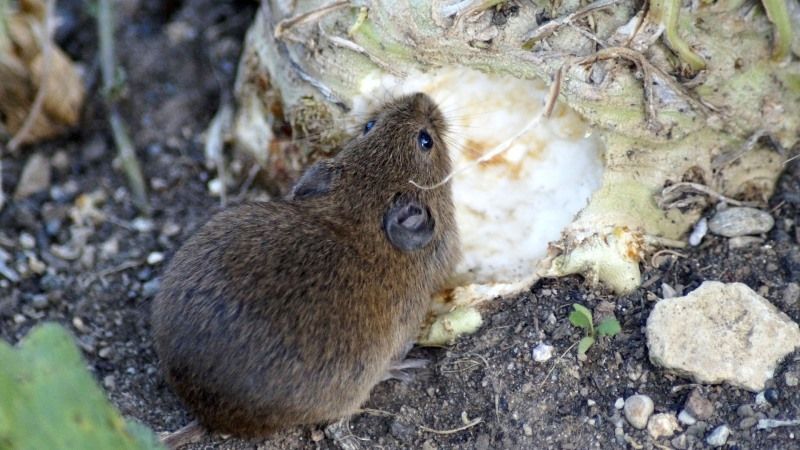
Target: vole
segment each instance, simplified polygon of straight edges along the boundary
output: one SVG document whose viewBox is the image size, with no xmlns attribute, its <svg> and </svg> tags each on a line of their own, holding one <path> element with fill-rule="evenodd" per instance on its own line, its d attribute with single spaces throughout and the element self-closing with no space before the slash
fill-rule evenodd
<svg viewBox="0 0 800 450">
<path fill-rule="evenodd" d="M 427 190 L 410 184 L 434 185 L 452 170 L 445 139 L 447 124 L 437 105 L 426 94 L 416 93 L 385 103 L 334 158 L 316 163 L 305 172 L 286 198 L 276 201 L 242 204 L 218 213 L 177 251 L 163 276 L 161 288 L 152 305 L 152 325 L 155 348 L 169 383 L 206 429 L 241 436 L 265 436 L 283 427 L 330 422 L 354 413 L 368 397 L 370 391 L 392 368 L 392 362 L 402 358 L 425 318 L 431 294 L 445 283 L 460 255 L 450 184 Z"/>
</svg>

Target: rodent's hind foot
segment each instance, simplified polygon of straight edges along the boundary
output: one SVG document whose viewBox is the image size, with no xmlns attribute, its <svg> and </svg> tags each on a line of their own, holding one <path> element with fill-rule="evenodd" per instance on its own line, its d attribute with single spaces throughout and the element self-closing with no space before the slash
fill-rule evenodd
<svg viewBox="0 0 800 450">
<path fill-rule="evenodd" d="M 393 379 L 399 380 L 400 382 L 407 383 L 413 381 L 414 375 L 410 373 L 406 372 L 406 370 L 423 368 L 427 366 L 430 361 L 426 359 L 412 358 L 392 362 L 389 368 L 383 376 L 381 381 L 385 381 Z"/>
<path fill-rule="evenodd" d="M 173 432 L 165 433 L 161 434 L 160 441 L 166 447 L 171 450 L 177 449 L 188 444 L 197 442 L 207 435 L 206 429 L 195 420 L 183 427 Z"/>
</svg>

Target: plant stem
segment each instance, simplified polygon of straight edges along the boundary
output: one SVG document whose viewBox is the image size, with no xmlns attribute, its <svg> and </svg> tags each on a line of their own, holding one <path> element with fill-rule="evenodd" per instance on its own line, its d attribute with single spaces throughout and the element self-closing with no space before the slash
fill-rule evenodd
<svg viewBox="0 0 800 450">
<path fill-rule="evenodd" d="M 661 23 L 665 28 L 664 33 L 667 45 L 678 54 L 681 60 L 685 61 L 695 72 L 705 68 L 705 62 L 702 57 L 693 52 L 685 41 L 678 35 L 678 21 L 681 4 L 680 0 L 653 0 L 651 4 L 651 11 L 654 21 Z"/>
<path fill-rule="evenodd" d="M 787 7 L 786 0 L 762 0 L 763 5 L 767 13 L 768 18 L 774 25 L 773 50 L 773 60 L 783 60 L 789 52 L 792 41 L 792 26 Z"/>
<path fill-rule="evenodd" d="M 117 109 L 116 101 L 112 93 L 115 86 L 115 77 L 116 69 L 114 53 L 114 26 L 112 9 L 110 0 L 98 0 L 97 22 L 98 26 L 100 63 L 103 83 L 103 89 L 109 113 L 109 120 L 123 170 L 126 176 L 133 195 L 134 202 L 139 209 L 148 213 L 150 209 L 147 197 L 146 186 L 140 166 L 135 153 L 135 149 L 126 129 L 124 122 Z"/>
</svg>

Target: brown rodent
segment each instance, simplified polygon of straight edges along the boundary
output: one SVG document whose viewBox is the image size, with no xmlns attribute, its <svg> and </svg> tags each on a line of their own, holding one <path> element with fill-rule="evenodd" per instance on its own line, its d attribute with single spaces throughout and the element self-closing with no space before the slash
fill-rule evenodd
<svg viewBox="0 0 800 450">
<path fill-rule="evenodd" d="M 398 98 L 380 108 L 359 135 L 347 143 L 336 157 L 319 162 L 306 171 L 286 200 L 242 204 L 217 214 L 178 250 L 166 271 L 151 311 L 156 349 L 169 382 L 207 429 L 244 436 L 263 436 L 286 426 L 329 422 L 354 413 L 419 331 L 433 292 L 444 284 L 460 254 L 450 185 L 424 191 L 411 184 L 432 185 L 448 175 L 451 165 L 444 137 L 446 122 L 435 103 L 423 93 Z"/>
</svg>

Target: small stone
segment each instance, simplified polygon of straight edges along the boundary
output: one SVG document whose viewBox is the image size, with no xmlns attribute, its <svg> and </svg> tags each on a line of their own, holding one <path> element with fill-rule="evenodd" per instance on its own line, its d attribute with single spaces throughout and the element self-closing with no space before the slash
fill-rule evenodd
<svg viewBox="0 0 800 450">
<path fill-rule="evenodd" d="M 744 405 L 740 405 L 737 409 L 737 415 L 740 417 L 749 417 L 754 416 L 754 412 L 752 407 L 748 404 L 742 404 Z"/>
<path fill-rule="evenodd" d="M 38 275 L 44 274 L 47 268 L 47 266 L 33 254 L 29 255 L 28 264 L 30 270 Z"/>
<path fill-rule="evenodd" d="M 223 184 L 222 180 L 219 178 L 214 178 L 207 183 L 207 187 L 210 194 L 214 196 L 219 196 L 222 194 Z"/>
<path fill-rule="evenodd" d="M 41 154 L 37 153 L 29 158 L 24 167 L 14 194 L 14 198 L 18 200 L 25 198 L 35 193 L 48 189 L 51 182 L 51 168 L 49 160 Z"/>
<path fill-rule="evenodd" d="M 147 263 L 151 265 L 156 265 L 160 263 L 164 260 L 164 254 L 160 252 L 151 252 L 147 257 Z"/>
<path fill-rule="evenodd" d="M 654 410 L 654 404 L 652 399 L 645 395 L 634 395 L 625 400 L 624 408 L 624 414 L 629 423 L 635 428 L 640 429 L 644 429 L 647 425 L 649 419 Z"/>
<path fill-rule="evenodd" d="M 784 291 L 783 298 L 783 302 L 785 306 L 789 307 L 793 307 L 800 299 L 800 284 L 793 282 L 788 283 Z"/>
<path fill-rule="evenodd" d="M 149 232 L 153 230 L 154 224 L 152 220 L 142 217 L 137 217 L 131 222 L 131 226 L 137 231 L 143 233 Z"/>
<path fill-rule="evenodd" d="M 539 343 L 532 351 L 532 355 L 535 362 L 543 362 L 547 361 L 552 358 L 552 354 L 554 347 L 543 343 Z"/>
<path fill-rule="evenodd" d="M 114 388 L 115 386 L 115 377 L 112 375 L 108 375 L 103 378 L 103 384 L 106 389 L 110 390 Z"/>
<path fill-rule="evenodd" d="M 786 372 L 784 375 L 785 384 L 789 387 L 796 387 L 799 383 L 798 375 L 796 373 L 792 372 Z"/>
<path fill-rule="evenodd" d="M 533 431 L 531 426 L 527 423 L 523 425 L 523 431 L 526 436 L 531 436 L 533 435 Z"/>
<path fill-rule="evenodd" d="M 181 229 L 179 225 L 173 222 L 168 222 L 163 225 L 161 232 L 164 236 L 169 237 L 173 237 L 179 234 Z"/>
<path fill-rule="evenodd" d="M 98 352 L 98 356 L 102 358 L 106 359 L 111 355 L 112 351 L 111 347 L 102 347 Z"/>
<path fill-rule="evenodd" d="M 144 298 L 150 298 L 155 296 L 159 289 L 160 285 L 160 278 L 156 278 L 151 280 L 144 283 L 142 287 L 141 293 Z"/>
<path fill-rule="evenodd" d="M 687 435 L 688 434 L 684 433 L 677 436 L 670 441 L 671 445 L 676 449 L 681 450 L 686 450 L 688 447 L 688 440 Z"/>
<path fill-rule="evenodd" d="M 650 359 L 652 363 L 681 375 L 690 377 L 699 383 L 716 384 L 724 382 L 756 392 L 762 390 L 767 380 L 771 378 L 777 365 L 783 357 L 792 352 L 800 345 L 800 326 L 767 300 L 742 283 L 724 283 L 713 281 L 707 281 L 684 297 L 661 300 L 656 304 L 647 320 L 646 333 Z"/>
<path fill-rule="evenodd" d="M 755 246 L 761 244 L 764 240 L 763 238 L 754 236 L 737 236 L 729 239 L 728 244 L 729 248 L 733 250 Z"/>
<path fill-rule="evenodd" d="M 773 388 L 769 388 L 764 391 L 765 400 L 766 399 L 771 405 L 776 405 L 780 399 L 779 391 L 777 389 Z"/>
<path fill-rule="evenodd" d="M 704 216 L 696 223 L 688 239 L 688 241 L 691 246 L 698 246 L 702 241 L 703 237 L 707 234 L 708 230 L 708 224 L 707 220 Z"/>
<path fill-rule="evenodd" d="M 698 389 L 694 389 L 690 394 L 684 406 L 686 412 L 690 414 L 693 418 L 704 421 L 709 419 L 714 413 L 715 409 L 712 403 L 702 395 Z"/>
<path fill-rule="evenodd" d="M 100 257 L 103 259 L 109 259 L 113 257 L 118 254 L 119 250 L 119 242 L 117 238 L 112 238 L 100 244 Z"/>
<path fill-rule="evenodd" d="M 311 433 L 311 440 L 314 442 L 318 442 L 322 441 L 325 437 L 324 433 L 322 430 L 318 429 L 314 429 Z"/>
<path fill-rule="evenodd" d="M 755 426 L 758 421 L 758 417 L 745 417 L 740 421 L 739 425 L 739 429 L 746 430 Z"/>
<path fill-rule="evenodd" d="M 673 436 L 676 430 L 679 429 L 679 425 L 674 414 L 672 413 L 661 413 L 652 415 L 648 421 L 647 426 L 648 432 L 653 439 L 658 439 L 662 437 L 669 437 Z"/>
<path fill-rule="evenodd" d="M 733 237 L 765 233 L 769 231 L 774 225 L 774 220 L 772 216 L 766 212 L 755 208 L 745 207 L 732 207 L 721 211 L 717 212 L 708 224 L 710 231 L 715 234 L 727 237 Z"/>
<path fill-rule="evenodd" d="M 85 334 L 89 332 L 89 330 L 84 323 L 81 318 L 77 316 L 73 318 L 72 323 L 75 328 L 81 333 Z"/>
<path fill-rule="evenodd" d="M 620 398 L 617 398 L 614 404 L 615 409 L 620 410 L 624 408 L 625 402 L 623 398 L 622 397 L 618 397 Z"/>
<path fill-rule="evenodd" d="M 768 403 L 766 399 L 764 391 L 760 391 L 756 396 L 755 400 L 755 404 L 760 406 Z"/>
<path fill-rule="evenodd" d="M 51 160 L 52 167 L 61 172 L 65 172 L 69 169 L 70 165 L 69 157 L 66 151 L 62 150 L 57 150 L 59 151 L 55 152 Z"/>
<path fill-rule="evenodd" d="M 687 425 L 692 425 L 696 423 L 697 421 L 693 416 L 684 409 L 678 414 L 678 419 L 682 424 Z"/>
<path fill-rule="evenodd" d="M 713 447 L 719 447 L 725 444 L 730 434 L 730 428 L 724 424 L 717 427 L 710 433 L 706 439 L 706 443 Z"/>
<path fill-rule="evenodd" d="M 35 248 L 36 244 L 35 238 L 30 234 L 26 232 L 21 232 L 19 238 L 20 245 L 23 249 L 30 250 Z"/>
<path fill-rule="evenodd" d="M 31 303 L 33 307 L 40 310 L 45 308 L 48 306 L 49 302 L 47 295 L 43 294 L 36 294 L 31 297 Z"/>
</svg>

